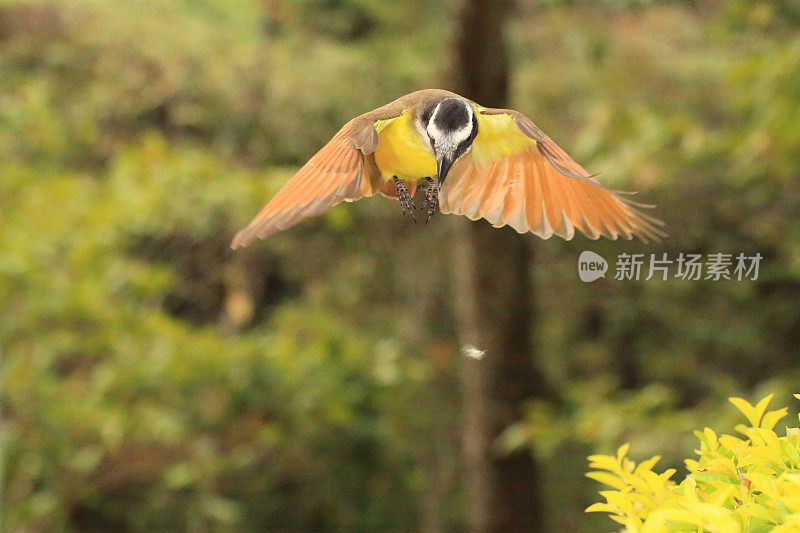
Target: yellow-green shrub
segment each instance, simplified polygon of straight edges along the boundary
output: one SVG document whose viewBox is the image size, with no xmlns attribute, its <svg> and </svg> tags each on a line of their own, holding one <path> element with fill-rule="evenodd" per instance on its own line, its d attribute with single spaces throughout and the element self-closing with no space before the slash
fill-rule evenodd
<svg viewBox="0 0 800 533">
<path fill-rule="evenodd" d="M 675 472 L 673 468 L 659 474 L 651 470 L 661 457 L 655 456 L 637 465 L 625 456 L 630 445 L 622 445 L 615 456 L 595 455 L 589 457 L 591 471 L 587 476 L 612 488 L 599 492 L 606 501 L 591 505 L 586 512 L 609 512 L 610 518 L 625 526 L 625 531 L 650 532 L 675 531 L 704 531 L 724 533 L 773 531 L 786 533 L 800 531 L 800 427 L 786 427 L 785 436 L 779 437 L 773 429 L 777 422 L 787 414 L 787 408 L 765 412 L 771 398 L 771 394 L 754 406 L 739 397 L 729 399 L 747 418 L 749 425 L 739 424 L 735 428 L 744 438 L 724 434 L 717 436 L 709 427 L 695 433 L 700 441 L 699 460 L 685 459 L 689 473 L 678 485 L 670 479 Z"/>
</svg>

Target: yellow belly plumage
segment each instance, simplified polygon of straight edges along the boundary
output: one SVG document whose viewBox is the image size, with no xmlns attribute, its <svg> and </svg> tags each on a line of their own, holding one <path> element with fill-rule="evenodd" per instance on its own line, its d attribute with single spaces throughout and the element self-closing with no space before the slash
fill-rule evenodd
<svg viewBox="0 0 800 533">
<path fill-rule="evenodd" d="M 410 112 L 407 111 L 397 118 L 377 123 L 376 128 L 379 133 L 379 142 L 378 147 L 374 154 L 375 161 L 381 173 L 383 179 L 391 179 L 395 176 L 401 179 L 415 180 L 426 177 L 435 177 L 437 173 L 437 165 L 433 155 L 415 127 Z"/>
</svg>

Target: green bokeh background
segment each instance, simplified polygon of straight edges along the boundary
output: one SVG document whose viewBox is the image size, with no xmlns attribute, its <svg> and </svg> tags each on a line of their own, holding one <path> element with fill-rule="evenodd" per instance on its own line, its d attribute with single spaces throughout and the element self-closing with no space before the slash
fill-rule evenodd
<svg viewBox="0 0 800 533">
<path fill-rule="evenodd" d="M 348 119 L 415 89 L 450 85 L 456 1 L 274 0 L 0 1 L 0 336 L 2 404 L 2 522 L 7 531 L 126 530 L 149 531 L 460 531 L 466 527 L 460 453 L 459 350 L 452 309 L 451 223 L 439 215 L 426 227 L 414 226 L 385 198 L 346 205 L 236 254 L 227 249 L 231 238 L 296 169 Z M 614 524 L 602 516 L 582 514 L 600 486 L 583 477 L 588 453 L 609 452 L 629 440 L 633 459 L 663 454 L 663 468 L 692 455 L 694 427 L 728 428 L 737 415 L 725 398 L 736 394 L 754 400 L 774 391 L 777 405 L 789 404 L 800 380 L 800 9 L 795 1 L 513 1 L 508 28 L 512 102 L 608 186 L 639 191 L 672 236 L 659 245 L 521 236 L 533 247 L 537 360 L 553 392 L 529 404 L 526 419 L 506 430 L 497 451 L 528 447 L 543 465 L 547 531 L 608 531 Z M 758 281 L 578 281 L 576 259 L 587 248 L 610 259 L 621 253 L 760 253 L 764 256 Z"/>
</svg>

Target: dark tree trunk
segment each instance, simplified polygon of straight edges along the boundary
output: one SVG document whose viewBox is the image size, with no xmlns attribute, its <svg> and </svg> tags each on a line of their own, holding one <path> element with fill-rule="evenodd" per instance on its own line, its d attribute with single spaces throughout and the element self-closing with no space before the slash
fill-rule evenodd
<svg viewBox="0 0 800 533">
<path fill-rule="evenodd" d="M 476 532 L 543 531 L 539 473 L 536 462 L 528 451 L 520 451 L 507 454 L 497 451 L 497 439 L 508 426 L 521 419 L 523 402 L 542 394 L 544 384 L 535 366 L 531 331 L 534 323 L 532 286 L 529 278 L 532 256 L 529 237 L 517 234 L 509 228 L 496 229 L 483 222 L 459 221 L 455 221 L 454 258 L 454 284 L 461 342 L 474 345 L 486 352 L 482 360 L 465 360 L 463 369 L 465 482 L 467 490 L 470 531 Z M 455 70 L 456 91 L 486 106 L 506 107 L 508 98 L 508 60 L 504 38 L 504 27 L 508 6 L 505 0 L 465 0 L 459 15 Z"/>
<path fill-rule="evenodd" d="M 508 99 L 509 69 L 504 30 L 508 8 L 508 0 L 464 0 L 459 15 L 457 26 L 456 46 L 455 81 L 461 94 L 489 107 L 504 107 Z"/>
</svg>

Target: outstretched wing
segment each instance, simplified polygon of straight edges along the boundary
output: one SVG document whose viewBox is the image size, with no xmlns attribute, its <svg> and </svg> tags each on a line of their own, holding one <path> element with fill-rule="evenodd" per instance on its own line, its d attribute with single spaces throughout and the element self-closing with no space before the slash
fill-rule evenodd
<svg viewBox="0 0 800 533">
<path fill-rule="evenodd" d="M 592 240 L 602 236 L 612 239 L 637 237 L 646 242 L 667 236 L 660 228 L 662 222 L 641 212 L 638 208 L 651 207 L 631 201 L 622 193 L 604 187 L 526 117 L 516 111 L 476 107 L 478 132 L 471 151 L 456 163 L 446 177 L 440 193 L 440 207 L 443 213 L 463 214 L 473 220 L 484 218 L 497 227 L 509 225 L 519 233 L 532 232 L 545 240 L 555 234 L 568 240 L 572 238 L 576 227 Z"/>
<path fill-rule="evenodd" d="M 238 232 L 231 243 L 231 248 L 235 249 L 246 246 L 257 238 L 263 239 L 296 224 L 305 218 L 321 214 L 342 201 L 352 201 L 381 192 L 380 174 L 371 155 L 377 147 L 378 135 L 373 123 L 362 116 L 349 122 L 289 180 L 244 229 Z"/>
</svg>

